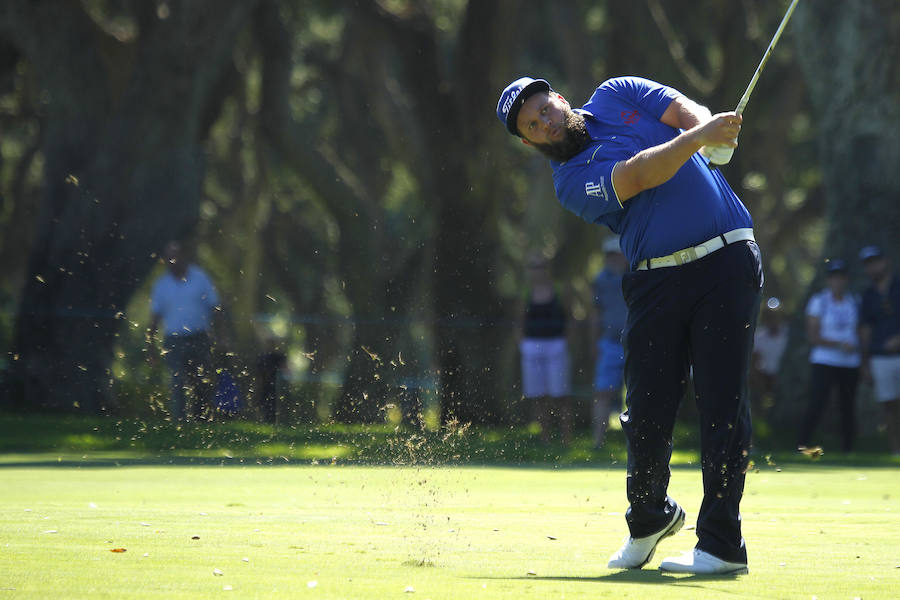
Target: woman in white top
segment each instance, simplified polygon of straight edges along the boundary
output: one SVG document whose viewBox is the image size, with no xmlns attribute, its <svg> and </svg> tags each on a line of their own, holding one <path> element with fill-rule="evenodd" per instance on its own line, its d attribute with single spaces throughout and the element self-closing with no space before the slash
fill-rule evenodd
<svg viewBox="0 0 900 600">
<path fill-rule="evenodd" d="M 846 452 L 852 450 L 856 430 L 855 413 L 855 400 L 861 361 L 858 332 L 859 312 L 859 303 L 857 298 L 847 290 L 849 280 L 846 263 L 838 258 L 827 262 L 827 288 L 812 297 L 807 306 L 807 337 L 811 347 L 810 397 L 805 417 L 801 425 L 798 447 L 807 447 L 833 392 L 837 391 L 840 416 L 842 450 Z"/>
</svg>

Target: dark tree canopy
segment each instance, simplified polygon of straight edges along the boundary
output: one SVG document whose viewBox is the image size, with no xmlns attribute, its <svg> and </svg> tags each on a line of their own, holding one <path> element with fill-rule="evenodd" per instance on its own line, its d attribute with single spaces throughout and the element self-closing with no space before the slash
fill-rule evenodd
<svg viewBox="0 0 900 600">
<path fill-rule="evenodd" d="M 559 282 L 572 300 L 576 389 L 590 389 L 589 280 L 602 263 L 603 229 L 580 222 L 556 203 L 546 163 L 502 132 L 493 111 L 500 88 L 520 74 L 544 75 L 576 106 L 606 77 L 638 73 L 672 85 L 717 112 L 734 107 L 782 15 L 780 2 L 570 2 L 495 0 L 226 1 L 10 0 L 0 8 L 0 260 L 0 341 L 5 349 L 4 398 L 24 408 L 145 411 L 161 375 L 144 365 L 147 283 L 158 273 L 158 251 L 170 237 L 191 241 L 222 290 L 239 357 L 248 365 L 274 340 L 289 352 L 303 401 L 328 403 L 331 416 L 343 421 L 384 420 L 385 408 L 397 395 L 432 393 L 444 420 L 499 422 L 521 419 L 515 347 L 526 254 L 540 252 L 552 257 Z M 740 148 L 724 171 L 753 214 L 767 265 L 767 292 L 801 309 L 821 255 L 837 252 L 850 257 L 861 237 L 873 237 L 896 252 L 897 144 L 897 5 L 886 1 L 802 4 L 761 79 L 747 110 Z M 332 378 L 342 383 L 337 393 L 322 391 Z M 253 379 L 248 373 L 241 383 L 252 393 Z"/>
</svg>

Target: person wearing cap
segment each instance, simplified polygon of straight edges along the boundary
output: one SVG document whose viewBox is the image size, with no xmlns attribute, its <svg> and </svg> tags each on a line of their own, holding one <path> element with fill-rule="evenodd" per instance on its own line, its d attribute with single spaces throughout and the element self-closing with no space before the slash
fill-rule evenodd
<svg viewBox="0 0 900 600">
<path fill-rule="evenodd" d="M 894 456 L 900 456 L 900 279 L 896 275 L 889 260 L 879 246 L 865 246 L 859 256 L 871 285 L 863 294 L 861 313 L 861 345 L 863 353 L 863 375 L 874 384 L 875 397 L 883 407 L 891 451 Z"/>
<path fill-rule="evenodd" d="M 624 273 L 628 271 L 628 264 L 619 246 L 619 236 L 612 235 L 603 242 L 604 268 L 595 276 L 592 286 L 593 292 L 592 331 L 595 369 L 593 386 L 592 425 L 594 448 L 601 448 L 605 442 L 610 413 L 620 410 L 623 384 L 624 352 L 621 339 L 626 320 L 627 310 L 621 290 L 621 284 Z"/>
<path fill-rule="evenodd" d="M 734 112 L 715 114 L 670 87 L 639 77 L 618 77 L 603 82 L 583 107 L 575 109 L 543 79 L 521 77 L 502 90 L 496 112 L 507 131 L 549 158 L 556 194 L 562 206 L 591 223 L 604 225 L 620 236 L 620 246 L 632 270 L 624 275 L 622 287 L 628 311 L 624 333 L 626 409 L 620 417 L 628 448 L 626 489 L 629 505 L 625 517 L 629 532 L 621 548 L 610 557 L 609 568 L 641 568 L 651 560 L 660 541 L 678 532 L 685 520 L 685 511 L 667 494 L 675 417 L 692 370 L 700 419 L 703 498 L 696 525 L 697 542 L 693 550 L 661 561 L 660 570 L 701 574 L 747 573 L 747 553 L 741 530 L 740 504 L 750 449 L 751 427 L 747 387 L 749 364 L 763 281 L 760 252 L 754 240 L 751 217 L 722 174 L 706 157 L 711 147 L 735 147 L 743 118 Z"/>
<path fill-rule="evenodd" d="M 810 447 L 810 441 L 833 392 L 837 394 L 840 422 L 842 451 L 847 452 L 852 451 L 856 430 L 856 414 L 855 403 L 861 360 L 858 330 L 859 318 L 859 300 L 848 291 L 849 276 L 846 263 L 838 258 L 826 261 L 826 288 L 810 298 L 806 308 L 806 335 L 811 348 L 809 357 L 810 367 L 808 406 L 799 429 L 798 448 L 802 450 Z"/>
</svg>

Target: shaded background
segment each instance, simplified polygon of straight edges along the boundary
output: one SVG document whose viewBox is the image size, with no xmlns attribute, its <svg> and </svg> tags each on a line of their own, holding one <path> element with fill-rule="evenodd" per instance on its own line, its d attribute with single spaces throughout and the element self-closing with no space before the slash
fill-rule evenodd
<svg viewBox="0 0 900 600">
<path fill-rule="evenodd" d="M 254 365 L 261 352 L 285 352 L 289 367 L 281 381 L 282 419 L 380 421 L 395 398 L 415 395 L 442 418 L 493 424 L 522 421 L 515 325 L 525 299 L 523 262 L 534 251 L 550 256 L 561 286 L 573 301 L 574 382 L 582 404 L 590 397 L 589 281 L 602 264 L 601 244 L 607 232 L 564 211 L 554 198 L 547 161 L 517 143 L 499 125 L 493 112 L 501 88 L 522 74 L 546 77 L 576 107 L 607 77 L 637 73 L 671 85 L 717 112 L 734 108 L 782 16 L 787 3 L 758 0 L 523 1 L 501 0 L 189 0 L 6 0 L 0 10 L 0 406 L 9 409 L 161 416 L 166 394 L 163 372 L 145 364 L 149 285 L 163 271 L 158 255 L 169 238 L 186 239 L 221 291 L 234 340 L 233 355 L 240 383 L 251 402 L 258 385 Z M 861 246 L 876 242 L 898 257 L 900 173 L 900 5 L 890 0 L 849 0 L 841 3 L 802 1 L 747 106 L 740 147 L 723 171 L 753 214 L 766 268 L 766 295 L 779 297 L 792 317 L 792 331 L 773 417 L 784 424 L 798 419 L 805 401 L 806 355 L 801 312 L 810 293 L 822 284 L 819 267 L 826 256 L 850 259 L 857 289 L 863 284 L 855 255 Z M 863 414 L 878 414 L 864 397 Z"/>
</svg>

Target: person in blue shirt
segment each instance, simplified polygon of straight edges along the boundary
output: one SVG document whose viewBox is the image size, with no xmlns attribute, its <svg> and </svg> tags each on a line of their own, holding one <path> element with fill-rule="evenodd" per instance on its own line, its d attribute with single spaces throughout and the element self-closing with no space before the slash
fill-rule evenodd
<svg viewBox="0 0 900 600">
<path fill-rule="evenodd" d="M 557 196 L 562 206 L 589 222 L 605 225 L 617 234 L 631 269 L 623 278 L 622 288 L 628 311 L 623 339 L 625 351 L 626 410 L 620 417 L 628 447 L 626 520 L 630 533 L 607 565 L 611 568 L 641 568 L 652 559 L 659 541 L 678 532 L 685 520 L 684 510 L 667 494 L 674 422 L 692 370 L 700 423 L 703 497 L 696 525 L 697 542 L 692 551 L 661 561 L 661 570 L 702 574 L 747 573 L 747 551 L 741 531 L 740 506 L 750 446 L 751 428 L 747 386 L 749 365 L 763 281 L 760 252 L 753 238 L 752 219 L 721 173 L 707 158 L 715 148 L 736 147 L 743 117 L 733 112 L 714 114 L 672 88 L 640 77 L 618 77 L 603 82 L 581 109 L 575 109 L 544 80 L 522 77 L 503 89 L 496 114 L 509 132 L 549 157 Z"/>
<path fill-rule="evenodd" d="M 624 355 L 621 339 L 628 311 L 622 294 L 622 279 L 628 268 L 628 264 L 619 246 L 619 236 L 612 235 L 603 242 L 604 268 L 596 275 L 592 284 L 593 297 L 592 325 L 594 360 L 594 395 L 592 407 L 593 446 L 598 449 L 604 446 L 610 413 L 621 409 L 623 381 Z"/>
<path fill-rule="evenodd" d="M 187 260 L 181 244 L 171 240 L 166 246 L 163 255 L 167 271 L 154 283 L 151 293 L 151 321 L 148 340 L 152 344 L 159 329 L 163 331 L 163 356 L 170 373 L 170 416 L 175 422 L 186 418 L 186 388 L 193 398 L 192 416 L 196 418 L 211 410 L 216 381 L 213 370 L 211 330 L 214 324 L 222 331 L 220 299 L 212 282 L 203 269 Z M 152 347 L 149 358 L 155 362 L 157 355 Z"/>
</svg>

